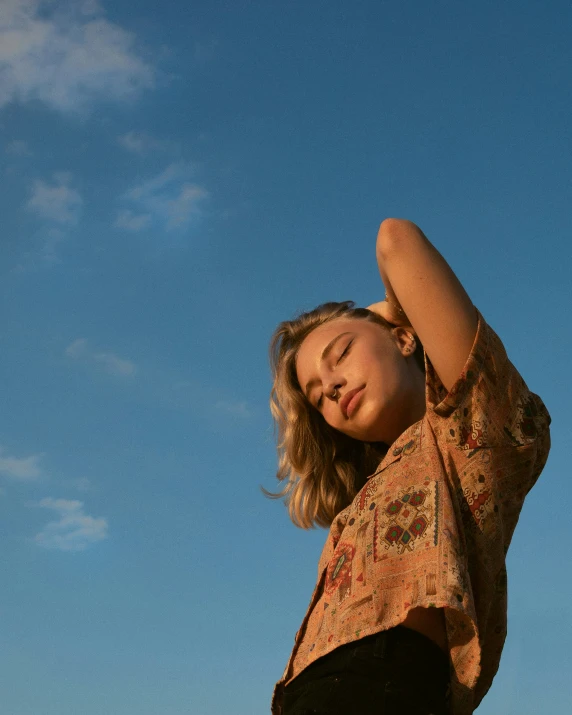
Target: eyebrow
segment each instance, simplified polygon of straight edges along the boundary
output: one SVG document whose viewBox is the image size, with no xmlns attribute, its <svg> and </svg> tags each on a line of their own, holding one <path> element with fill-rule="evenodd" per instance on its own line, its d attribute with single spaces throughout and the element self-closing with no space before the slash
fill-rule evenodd
<svg viewBox="0 0 572 715">
<path fill-rule="evenodd" d="M 342 338 L 343 336 L 351 334 L 350 330 L 339 334 L 330 341 L 323 351 L 321 357 L 322 362 L 326 360 L 334 347 L 338 340 Z M 315 378 L 308 381 L 306 385 L 304 393 L 309 401 L 308 391 L 315 385 L 321 381 Z"/>
</svg>

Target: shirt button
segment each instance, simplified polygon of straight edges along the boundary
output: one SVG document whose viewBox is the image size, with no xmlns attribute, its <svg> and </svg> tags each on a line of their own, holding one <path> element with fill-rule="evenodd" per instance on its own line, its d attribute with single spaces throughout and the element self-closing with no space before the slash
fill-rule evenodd
<svg viewBox="0 0 572 715">
<path fill-rule="evenodd" d="M 403 448 L 404 447 L 396 447 L 393 451 L 393 455 L 397 456 L 398 455 L 402 452 Z"/>
</svg>

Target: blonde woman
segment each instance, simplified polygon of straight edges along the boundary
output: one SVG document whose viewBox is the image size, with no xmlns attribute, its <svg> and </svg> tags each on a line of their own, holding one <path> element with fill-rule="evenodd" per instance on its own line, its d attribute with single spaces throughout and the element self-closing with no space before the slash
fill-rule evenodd
<svg viewBox="0 0 572 715">
<path fill-rule="evenodd" d="M 351 302 L 327 303 L 277 327 L 270 345 L 272 373 L 271 410 L 277 426 L 279 462 L 278 477 L 285 485 L 275 497 L 284 497 L 292 520 L 298 527 L 326 526 L 330 529 L 318 567 L 317 583 L 283 676 L 274 689 L 272 715 L 403 715 L 470 715 L 488 691 L 499 665 L 507 624 L 507 579 L 505 558 L 524 500 L 545 465 L 550 447 L 550 416 L 540 397 L 531 392 L 509 359 L 501 341 L 472 302 L 446 261 L 412 221 L 386 218 L 377 235 L 376 256 L 387 299 L 361 309 Z"/>
</svg>

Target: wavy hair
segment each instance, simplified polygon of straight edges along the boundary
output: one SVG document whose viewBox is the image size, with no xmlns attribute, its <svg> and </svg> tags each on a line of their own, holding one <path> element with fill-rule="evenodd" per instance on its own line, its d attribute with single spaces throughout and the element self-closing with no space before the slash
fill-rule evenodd
<svg viewBox="0 0 572 715">
<path fill-rule="evenodd" d="M 364 442 L 351 438 L 328 425 L 320 412 L 313 408 L 301 390 L 296 373 L 296 357 L 301 344 L 308 334 L 317 327 L 337 318 L 362 319 L 377 323 L 389 332 L 394 326 L 377 314 L 365 308 L 356 308 L 353 301 L 325 303 L 288 321 L 281 322 L 271 337 L 269 353 L 273 383 L 270 395 L 270 408 L 277 431 L 278 470 L 276 475 L 279 481 L 287 481 L 281 492 L 274 493 L 261 488 L 269 498 L 285 498 L 290 518 L 297 527 L 308 529 L 317 526 L 328 527 L 339 512 L 349 505 L 361 488 L 365 485 L 367 476 L 373 473 L 387 452 L 389 446 L 382 442 Z M 425 371 L 423 347 L 418 339 L 414 356 L 421 370 Z"/>
</svg>

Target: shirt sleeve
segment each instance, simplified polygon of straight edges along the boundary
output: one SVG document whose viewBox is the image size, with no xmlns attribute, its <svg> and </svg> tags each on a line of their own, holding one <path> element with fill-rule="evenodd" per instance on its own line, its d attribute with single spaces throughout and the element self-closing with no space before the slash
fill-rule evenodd
<svg viewBox="0 0 572 715">
<path fill-rule="evenodd" d="M 509 359 L 501 340 L 477 309 L 478 325 L 473 345 L 462 372 L 451 389 L 447 392 L 425 352 L 426 384 L 426 402 L 428 417 L 439 430 L 447 444 L 463 450 L 470 450 L 481 447 L 521 446 L 533 442 L 550 428 L 551 418 L 541 398 L 529 390 L 523 379 Z"/>
<path fill-rule="evenodd" d="M 459 377 L 448 392 L 443 385 L 425 352 L 426 384 L 426 418 L 432 429 L 449 478 L 450 487 L 460 510 L 458 517 L 463 522 L 465 534 L 471 533 L 476 548 L 492 557 L 497 545 L 503 545 L 506 554 L 526 495 L 535 484 L 546 463 L 550 447 L 550 416 L 541 398 L 529 390 L 525 382 L 510 360 L 500 339 L 477 309 L 478 319 L 477 332 L 470 353 Z"/>
</svg>

